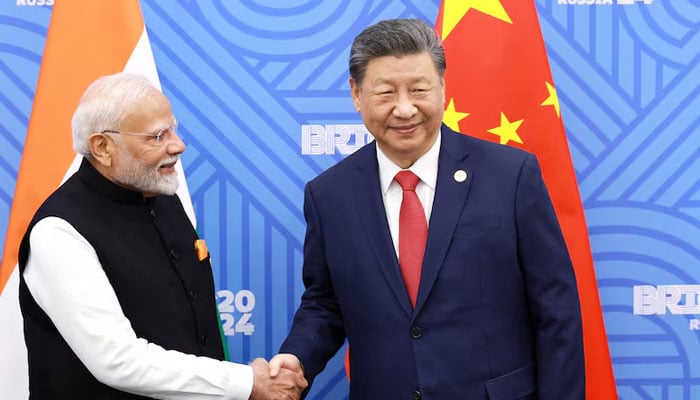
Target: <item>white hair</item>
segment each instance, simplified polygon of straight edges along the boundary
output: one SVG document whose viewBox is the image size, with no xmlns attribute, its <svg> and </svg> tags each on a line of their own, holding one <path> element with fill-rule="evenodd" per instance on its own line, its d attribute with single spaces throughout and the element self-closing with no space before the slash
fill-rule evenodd
<svg viewBox="0 0 700 400">
<path fill-rule="evenodd" d="M 73 147 L 76 152 L 87 157 L 91 156 L 88 144 L 88 139 L 92 134 L 106 130 L 118 130 L 125 118 L 136 110 L 141 101 L 147 97 L 151 89 L 157 89 L 145 76 L 137 74 L 121 72 L 116 74 L 103 76 L 95 80 L 85 91 L 73 115 L 72 124 Z"/>
</svg>

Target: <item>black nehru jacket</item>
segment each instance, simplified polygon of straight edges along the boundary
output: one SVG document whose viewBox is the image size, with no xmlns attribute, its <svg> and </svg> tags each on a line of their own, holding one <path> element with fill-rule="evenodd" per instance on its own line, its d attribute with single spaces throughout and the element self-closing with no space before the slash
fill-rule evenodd
<svg viewBox="0 0 700 400">
<path fill-rule="evenodd" d="M 138 336 L 167 349 L 223 360 L 224 356 L 216 310 L 214 287 L 209 257 L 199 262 L 194 245 L 198 237 L 177 197 L 162 195 L 146 199 L 139 193 L 122 188 L 103 177 L 84 159 L 79 170 L 45 201 L 32 220 L 20 246 L 19 260 L 20 272 L 24 272 L 30 250 L 29 235 L 34 225 L 43 218 L 53 216 L 66 220 L 92 245 L 126 315 Z M 25 281 L 20 279 L 20 303 L 24 321 L 24 333 L 28 351 L 30 399 L 137 399 L 141 397 L 115 390 L 97 381 L 68 346 L 52 322 L 31 296 Z"/>
</svg>

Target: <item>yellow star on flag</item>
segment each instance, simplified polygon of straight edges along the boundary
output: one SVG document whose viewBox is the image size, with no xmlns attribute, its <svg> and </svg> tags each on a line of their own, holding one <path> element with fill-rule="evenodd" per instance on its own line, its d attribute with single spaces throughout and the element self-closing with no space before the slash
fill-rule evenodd
<svg viewBox="0 0 700 400">
<path fill-rule="evenodd" d="M 442 34 L 442 40 L 444 40 L 469 10 L 473 9 L 506 22 L 512 24 L 510 17 L 501 3 L 501 0 L 444 0 L 444 4 Z"/>
<path fill-rule="evenodd" d="M 470 115 L 466 113 L 456 111 L 454 104 L 454 98 L 451 98 L 449 102 L 448 106 L 444 113 L 443 118 L 443 122 L 454 131 L 459 131 L 459 121 L 460 121 Z"/>
<path fill-rule="evenodd" d="M 510 141 L 513 141 L 522 144 L 522 140 L 518 134 L 517 130 L 520 126 L 524 120 L 524 119 L 512 122 L 509 121 L 505 114 L 501 111 L 501 125 L 497 127 L 488 130 L 488 132 L 492 133 L 500 137 L 500 144 L 506 144 Z"/>
<path fill-rule="evenodd" d="M 549 95 L 549 97 L 542 102 L 541 105 L 544 106 L 550 105 L 554 107 L 555 111 L 556 111 L 557 117 L 560 117 L 560 108 L 557 95 L 556 90 L 549 82 L 545 82 Z"/>
</svg>

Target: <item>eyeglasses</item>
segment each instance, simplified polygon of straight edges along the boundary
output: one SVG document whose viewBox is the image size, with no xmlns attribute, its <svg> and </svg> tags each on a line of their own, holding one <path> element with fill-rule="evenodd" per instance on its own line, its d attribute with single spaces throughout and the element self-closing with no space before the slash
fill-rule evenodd
<svg viewBox="0 0 700 400">
<path fill-rule="evenodd" d="M 149 138 L 148 142 L 154 146 L 159 146 L 163 144 L 168 142 L 173 136 L 177 134 L 178 121 L 175 119 L 172 125 L 163 128 L 154 133 L 139 133 L 122 131 L 112 130 L 104 130 L 99 133 L 105 134 L 103 133 L 121 134 L 135 136 L 139 136 Z"/>
</svg>

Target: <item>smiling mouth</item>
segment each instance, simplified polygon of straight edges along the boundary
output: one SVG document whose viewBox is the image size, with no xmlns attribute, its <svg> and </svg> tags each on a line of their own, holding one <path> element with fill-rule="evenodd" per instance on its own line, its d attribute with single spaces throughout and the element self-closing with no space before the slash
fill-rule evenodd
<svg viewBox="0 0 700 400">
<path fill-rule="evenodd" d="M 414 131 L 418 126 L 418 124 L 412 124 L 414 125 L 400 126 L 396 126 L 392 127 L 393 130 L 399 133 L 410 133 Z"/>
<path fill-rule="evenodd" d="M 163 169 L 169 169 L 174 168 L 177 163 L 177 160 L 164 164 L 160 165 L 159 169 L 160 168 Z"/>
</svg>

